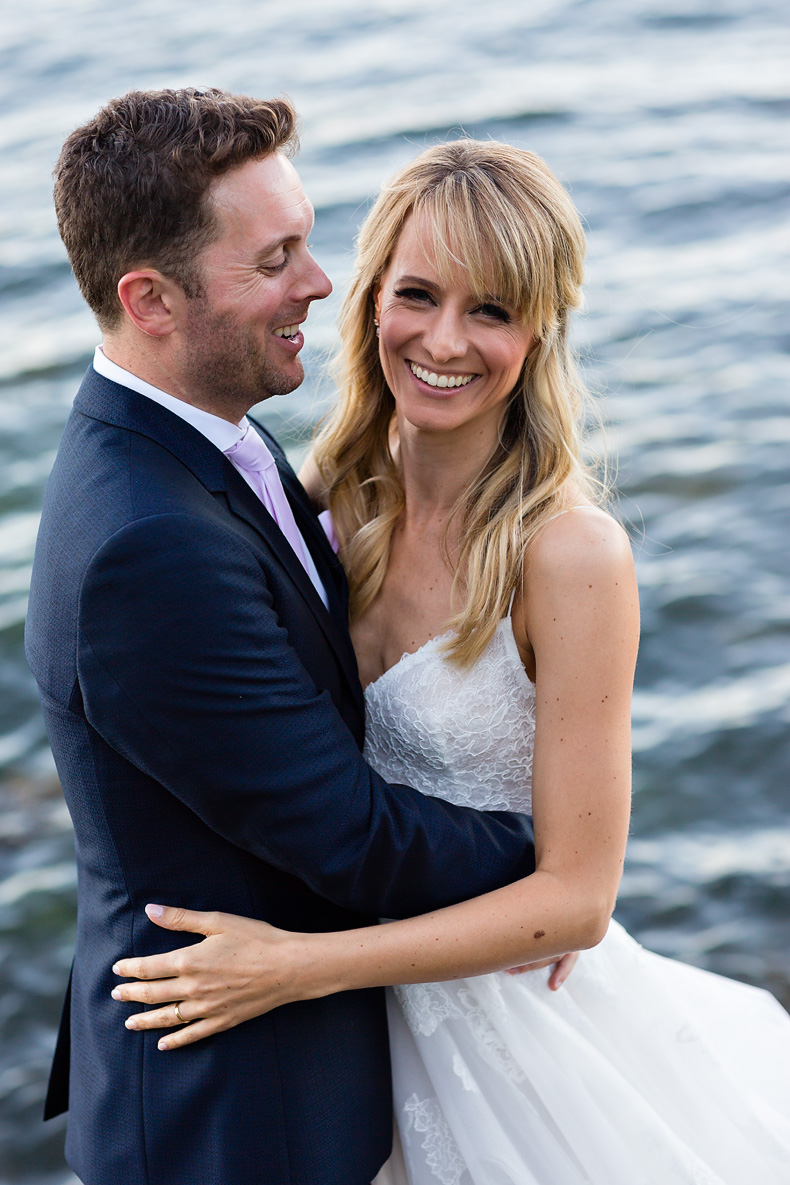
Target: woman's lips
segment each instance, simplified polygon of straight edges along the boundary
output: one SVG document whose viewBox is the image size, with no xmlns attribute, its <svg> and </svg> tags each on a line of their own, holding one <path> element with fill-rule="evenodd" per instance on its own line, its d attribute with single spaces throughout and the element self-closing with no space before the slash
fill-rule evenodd
<svg viewBox="0 0 790 1185">
<path fill-rule="evenodd" d="M 407 364 L 411 374 L 423 387 L 427 387 L 432 393 L 438 391 L 452 391 L 462 389 L 468 386 L 481 376 L 474 373 L 448 372 L 434 370 L 407 359 Z"/>
</svg>

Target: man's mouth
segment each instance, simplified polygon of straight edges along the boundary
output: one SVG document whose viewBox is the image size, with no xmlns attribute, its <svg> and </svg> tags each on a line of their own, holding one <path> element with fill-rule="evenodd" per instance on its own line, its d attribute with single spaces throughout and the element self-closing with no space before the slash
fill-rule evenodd
<svg viewBox="0 0 790 1185">
<path fill-rule="evenodd" d="M 475 374 L 450 374 L 431 371 L 413 362 L 408 362 L 413 375 L 431 387 L 448 388 L 464 387 L 479 376 Z"/>
<path fill-rule="evenodd" d="M 300 332 L 300 324 L 295 324 L 279 328 L 274 330 L 274 335 L 291 340 Z"/>
</svg>

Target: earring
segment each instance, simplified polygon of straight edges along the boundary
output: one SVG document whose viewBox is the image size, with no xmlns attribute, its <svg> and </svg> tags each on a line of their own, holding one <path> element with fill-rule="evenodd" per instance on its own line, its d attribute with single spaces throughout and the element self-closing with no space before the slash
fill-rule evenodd
<svg viewBox="0 0 790 1185">
<path fill-rule="evenodd" d="M 378 320 L 374 317 L 374 324 L 377 337 L 380 337 L 380 324 Z"/>
</svg>

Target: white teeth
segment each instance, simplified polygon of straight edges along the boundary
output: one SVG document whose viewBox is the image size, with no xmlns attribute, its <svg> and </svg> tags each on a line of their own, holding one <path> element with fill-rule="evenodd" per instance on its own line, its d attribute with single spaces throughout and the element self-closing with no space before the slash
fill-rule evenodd
<svg viewBox="0 0 790 1185">
<path fill-rule="evenodd" d="M 299 324 L 289 326 L 277 329 L 274 331 L 274 335 L 286 338 L 293 338 L 299 331 Z"/>
<path fill-rule="evenodd" d="M 457 376 L 440 374 L 426 370 L 414 363 L 410 363 L 411 370 L 420 380 L 434 387 L 446 388 L 463 387 L 477 377 L 473 374 Z"/>
</svg>

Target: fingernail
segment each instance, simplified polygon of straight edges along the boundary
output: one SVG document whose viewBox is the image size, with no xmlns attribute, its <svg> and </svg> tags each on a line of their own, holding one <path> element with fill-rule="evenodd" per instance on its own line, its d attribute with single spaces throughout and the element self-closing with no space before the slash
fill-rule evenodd
<svg viewBox="0 0 790 1185">
<path fill-rule="evenodd" d="M 168 1044 L 166 1040 L 163 1039 L 158 1042 L 158 1049 L 164 1051 L 169 1048 Z"/>
<path fill-rule="evenodd" d="M 134 1030 L 138 1028 L 137 1021 L 133 1018 L 129 1018 L 125 1023 L 125 1028 Z"/>
<path fill-rule="evenodd" d="M 120 965 L 121 964 L 117 963 L 112 966 L 112 972 L 117 975 L 121 975 L 119 968 Z"/>
<path fill-rule="evenodd" d="M 120 989 L 117 987 L 111 991 L 111 995 L 113 999 L 117 1000 L 121 999 Z"/>
<path fill-rule="evenodd" d="M 145 911 L 150 918 L 162 918 L 164 911 L 164 907 L 160 905 L 152 904 L 145 905 Z"/>
</svg>

